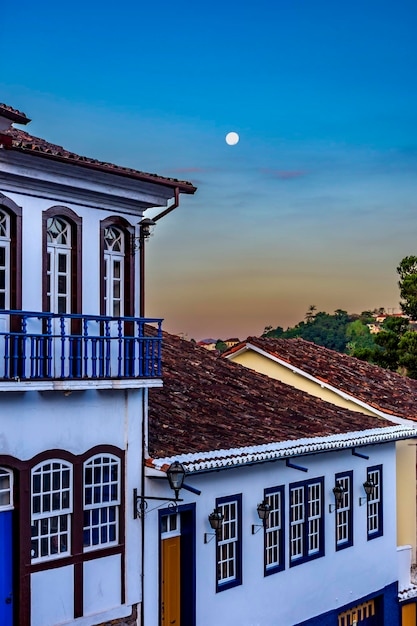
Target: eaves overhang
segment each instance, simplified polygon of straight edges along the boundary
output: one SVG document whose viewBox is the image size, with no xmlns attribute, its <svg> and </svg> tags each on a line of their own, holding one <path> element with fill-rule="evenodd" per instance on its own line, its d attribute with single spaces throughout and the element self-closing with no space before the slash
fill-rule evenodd
<svg viewBox="0 0 417 626">
<path fill-rule="evenodd" d="M 26 155 L 32 158 L 51 161 L 69 166 L 76 166 L 109 175 L 109 174 L 127 179 L 139 181 L 169 188 L 170 190 L 178 189 L 180 193 L 190 194 L 194 194 L 197 188 L 190 182 L 140 171 L 128 167 L 118 166 L 108 162 L 101 161 L 87 157 L 83 157 L 55 145 L 38 138 L 29 136 L 27 140 L 23 139 L 17 139 L 12 135 L 5 133 L 2 137 L 4 140 L 4 148 L 9 151 Z"/>
<path fill-rule="evenodd" d="M 274 461 L 296 457 L 386 443 L 407 439 L 417 438 L 417 427 L 397 425 L 383 428 L 379 428 L 320 437 L 308 438 L 275 442 L 254 446 L 216 450 L 186 454 L 180 454 L 167 457 L 146 460 L 146 465 L 155 469 L 164 471 L 173 461 L 179 461 L 184 467 L 187 473 L 194 474 Z"/>
</svg>

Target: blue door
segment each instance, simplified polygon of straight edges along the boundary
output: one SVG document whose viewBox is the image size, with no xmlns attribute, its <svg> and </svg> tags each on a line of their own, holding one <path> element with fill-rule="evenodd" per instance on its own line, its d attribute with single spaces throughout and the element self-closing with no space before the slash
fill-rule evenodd
<svg viewBox="0 0 417 626">
<path fill-rule="evenodd" d="M 13 499 L 13 479 L 12 472 L 0 467 L 0 622 L 1 626 L 13 626 L 13 577 L 12 554 L 12 531 Z"/>
</svg>

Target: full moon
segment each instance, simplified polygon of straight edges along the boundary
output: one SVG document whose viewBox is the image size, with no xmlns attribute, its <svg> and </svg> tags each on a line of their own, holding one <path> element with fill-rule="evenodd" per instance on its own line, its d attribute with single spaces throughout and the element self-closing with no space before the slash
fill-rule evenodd
<svg viewBox="0 0 417 626">
<path fill-rule="evenodd" d="M 230 145 L 236 145 L 239 141 L 239 137 L 238 133 L 234 132 L 230 132 L 226 135 L 225 139 L 227 144 Z"/>
</svg>

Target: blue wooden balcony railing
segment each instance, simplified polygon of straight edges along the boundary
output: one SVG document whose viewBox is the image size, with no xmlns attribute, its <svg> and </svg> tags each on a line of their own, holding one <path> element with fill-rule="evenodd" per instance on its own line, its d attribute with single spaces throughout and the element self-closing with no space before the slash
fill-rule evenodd
<svg viewBox="0 0 417 626">
<path fill-rule="evenodd" d="M 161 376 L 161 364 L 162 320 L 130 317 L 115 318 L 103 316 L 67 314 L 63 315 L 58 314 L 8 310 L 0 312 L 0 381 L 20 380 L 81 379 L 97 379 L 156 378 Z"/>
</svg>

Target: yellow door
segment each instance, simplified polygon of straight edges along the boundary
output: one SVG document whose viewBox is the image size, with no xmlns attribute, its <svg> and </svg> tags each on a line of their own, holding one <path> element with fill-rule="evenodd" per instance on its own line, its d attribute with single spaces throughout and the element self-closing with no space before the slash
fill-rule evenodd
<svg viewBox="0 0 417 626">
<path fill-rule="evenodd" d="M 416 626 L 416 603 L 410 603 L 402 607 L 402 626 Z"/>
<path fill-rule="evenodd" d="M 161 553 L 162 559 L 162 566 L 161 570 L 162 574 L 161 589 L 161 626 L 169 626 L 171 625 L 180 626 L 180 535 L 161 540 L 163 541 Z"/>
</svg>

